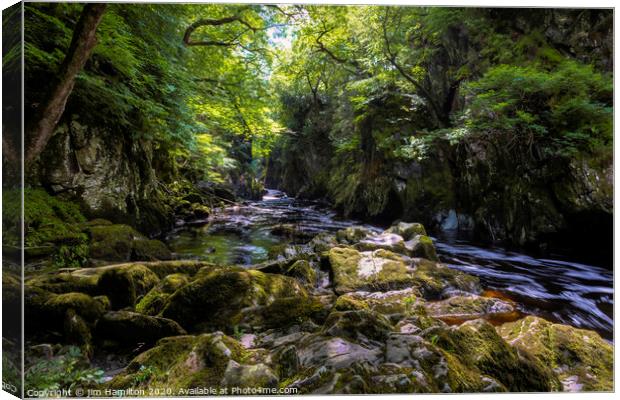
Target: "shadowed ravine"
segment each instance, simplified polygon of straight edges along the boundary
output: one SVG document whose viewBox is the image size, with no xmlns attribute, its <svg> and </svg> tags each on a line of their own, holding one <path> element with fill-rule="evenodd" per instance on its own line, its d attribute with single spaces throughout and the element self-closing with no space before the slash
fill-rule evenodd
<svg viewBox="0 0 620 400">
<path fill-rule="evenodd" d="M 482 248 L 462 240 L 447 237 L 433 238 L 441 261 L 451 267 L 479 277 L 484 287 L 490 291 L 496 291 L 516 302 L 521 313 L 541 316 L 552 321 L 597 331 L 607 340 L 613 340 L 613 272 L 607 268 L 556 259 L 537 258 L 524 254 L 491 247 Z M 252 265 L 269 259 L 269 250 L 276 246 L 288 243 L 306 243 L 315 235 L 322 232 L 333 232 L 352 225 L 360 225 L 359 221 L 342 219 L 332 210 L 318 203 L 297 200 L 275 190 L 268 190 L 262 201 L 250 202 L 226 208 L 206 219 L 183 225 L 167 236 L 166 241 L 179 258 L 192 258 L 225 264 Z M 383 228 L 362 224 L 366 227 L 380 232 Z"/>
</svg>

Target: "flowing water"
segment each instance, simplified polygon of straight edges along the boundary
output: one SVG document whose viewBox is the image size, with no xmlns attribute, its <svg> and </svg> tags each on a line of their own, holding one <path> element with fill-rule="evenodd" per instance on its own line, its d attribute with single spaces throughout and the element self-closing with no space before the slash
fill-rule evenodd
<svg viewBox="0 0 620 400">
<path fill-rule="evenodd" d="M 447 238 L 434 238 L 438 254 L 442 262 L 451 267 L 479 277 L 485 289 L 494 291 L 515 301 L 522 312 L 541 316 L 550 320 L 597 331 L 608 340 L 613 340 L 613 272 L 608 268 L 556 259 L 537 258 L 524 254 L 491 247 L 478 247 L 468 242 Z M 332 210 L 321 204 L 296 200 L 276 190 L 268 190 L 262 201 L 250 202 L 226 208 L 214 214 L 208 220 L 196 221 L 180 226 L 165 239 L 179 257 L 199 259 L 218 263 L 249 265 L 259 263 L 269 258 L 269 250 L 282 244 L 307 242 L 312 236 L 322 232 L 333 232 L 351 225 L 363 225 L 380 233 L 384 228 L 361 224 L 357 221 L 342 219 Z"/>
</svg>

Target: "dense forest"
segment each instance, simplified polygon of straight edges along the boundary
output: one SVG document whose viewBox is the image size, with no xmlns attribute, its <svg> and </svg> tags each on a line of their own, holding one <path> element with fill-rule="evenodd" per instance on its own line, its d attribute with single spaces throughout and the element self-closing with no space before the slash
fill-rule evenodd
<svg viewBox="0 0 620 400">
<path fill-rule="evenodd" d="M 24 8 L 25 171 L 24 238 L 26 261 L 26 387 L 41 391 L 81 387 L 96 390 L 148 389 L 147 395 L 206 394 L 182 391 L 208 387 L 294 388 L 301 393 L 365 393 L 593 390 L 613 389 L 613 346 L 598 333 L 613 331 L 609 323 L 582 325 L 538 305 L 519 304 L 520 293 L 500 293 L 485 280 L 442 264 L 450 251 L 435 248 L 430 235 L 464 238 L 472 243 L 508 247 L 546 257 L 560 254 L 609 269 L 613 254 L 613 11 L 604 9 L 538 9 L 284 5 L 25 3 Z M 3 252 L 8 259 L 20 247 L 20 190 L 6 185 L 17 173 L 19 134 L 16 126 L 3 125 Z M 3 13 L 3 72 L 6 82 L 21 75 L 21 56 L 9 23 L 20 16 L 18 9 Z M 303 201 L 302 216 L 269 223 L 268 235 L 250 239 L 239 216 L 250 209 L 249 226 L 300 205 L 287 200 Z M 217 228 L 228 239 L 201 245 L 201 253 L 184 252 L 178 238 L 206 236 Z M 261 248 L 249 262 L 215 257 L 226 254 L 233 240 Z M 325 208 L 315 222 L 330 216 L 329 227 L 306 229 L 300 219 Z M 612 293 L 601 298 L 602 319 L 611 321 Z M 20 283 L 4 266 L 3 290 L 8 293 Z M 11 365 L 10 339 L 5 333 L 3 364 Z M 266 208 L 267 218 L 256 212 L 267 198 L 282 208 Z M 20 98 L 4 102 L 4 111 L 18 110 Z M 152 393 L 159 386 L 175 392 Z"/>
</svg>

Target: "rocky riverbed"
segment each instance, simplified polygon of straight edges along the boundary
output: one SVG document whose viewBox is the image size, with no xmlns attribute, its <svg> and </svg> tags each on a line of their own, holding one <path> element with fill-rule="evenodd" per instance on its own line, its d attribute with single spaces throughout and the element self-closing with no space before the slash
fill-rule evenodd
<svg viewBox="0 0 620 400">
<path fill-rule="evenodd" d="M 78 346 L 89 361 L 88 368 L 97 367 L 107 370 L 101 379 L 84 385 L 101 390 L 134 390 L 147 395 L 205 395 L 204 388 L 286 389 L 290 393 L 371 393 L 613 390 L 613 346 L 595 332 L 555 323 L 524 313 L 512 300 L 484 288 L 477 277 L 441 264 L 432 240 L 420 223 L 398 223 L 383 231 L 362 226 L 350 226 L 331 232 L 313 233 L 312 238 L 273 247 L 261 262 L 243 266 L 199 260 L 141 261 L 36 274 L 27 279 L 25 306 L 29 333 L 30 360 L 51 359 L 63 355 L 61 344 Z"/>
</svg>

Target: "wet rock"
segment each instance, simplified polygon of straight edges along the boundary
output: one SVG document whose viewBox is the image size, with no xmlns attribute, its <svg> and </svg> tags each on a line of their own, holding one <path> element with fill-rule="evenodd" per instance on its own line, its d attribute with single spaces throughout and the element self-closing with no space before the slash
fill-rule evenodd
<svg viewBox="0 0 620 400">
<path fill-rule="evenodd" d="M 327 335 L 349 339 L 359 343 L 368 343 L 372 341 L 384 341 L 392 329 L 392 326 L 387 318 L 380 314 L 365 310 L 356 310 L 352 311 L 335 311 L 330 314 L 324 324 L 323 333 Z"/>
<path fill-rule="evenodd" d="M 187 333 L 174 321 L 169 319 L 158 317 L 148 316 L 138 313 L 127 311 L 112 311 L 105 314 L 98 321 L 96 325 L 96 336 L 101 340 L 116 342 L 121 346 L 132 346 L 138 343 L 144 343 L 151 344 L 162 338 L 170 336 L 184 335 Z"/>
<path fill-rule="evenodd" d="M 372 251 L 380 249 L 383 249 L 391 251 L 395 253 L 406 253 L 405 242 L 401 236 L 393 233 L 383 233 L 378 235 L 370 235 L 356 243 L 354 247 L 362 251 Z"/>
<path fill-rule="evenodd" d="M 399 235 L 406 241 L 413 239 L 416 235 L 427 235 L 426 231 L 423 225 L 419 223 L 414 223 L 398 222 L 385 231 L 387 232 Z"/>
<path fill-rule="evenodd" d="M 366 361 L 372 364 L 376 364 L 383 360 L 383 355 L 381 349 L 376 347 L 368 347 L 355 343 L 344 338 L 318 335 L 312 334 L 299 341 L 298 348 L 298 352 L 300 363 L 303 368 L 314 367 L 319 368 L 323 367 L 330 368 L 345 368 L 356 362 Z"/>
<path fill-rule="evenodd" d="M 468 321 L 456 327 L 434 329 L 426 330 L 423 334 L 426 340 L 435 342 L 436 346 L 456 356 L 464 366 L 475 369 L 499 382 L 510 391 L 550 391 L 560 389 L 560 384 L 557 378 L 549 366 L 539 363 L 525 352 L 518 351 L 502 339 L 491 324 L 481 319 Z"/>
<path fill-rule="evenodd" d="M 504 324 L 496 329 L 500 335 L 512 346 L 522 352 L 533 356 L 538 365 L 551 367 L 562 381 L 565 390 L 571 390 L 580 389 L 586 391 L 613 390 L 613 346 L 601 338 L 599 334 L 593 331 L 579 329 L 565 325 L 555 324 L 538 317 L 529 316 L 521 320 Z"/>
<path fill-rule="evenodd" d="M 340 311 L 353 310 L 368 309 L 394 319 L 399 319 L 408 314 L 413 312 L 418 303 L 425 303 L 420 297 L 421 293 L 415 288 L 405 288 L 407 289 L 383 292 L 366 292 L 364 291 L 352 292 L 341 295 L 337 300 L 334 306 L 336 310 Z"/>
<path fill-rule="evenodd" d="M 472 292 L 480 291 L 477 278 L 449 268 L 441 264 L 423 259 L 412 260 L 407 257 L 384 250 L 377 250 L 373 252 L 363 252 L 347 247 L 336 247 L 329 250 L 329 259 L 333 274 L 333 278 L 336 292 L 340 294 L 356 291 L 387 291 L 412 287 L 418 288 L 424 297 L 440 297 L 444 291 L 456 289 Z"/>
<path fill-rule="evenodd" d="M 261 363 L 253 365 L 242 365 L 233 360 L 229 360 L 228 364 L 224 373 L 222 384 L 224 387 L 247 388 L 276 388 L 279 381 L 277 377 L 269 367 Z"/>
<path fill-rule="evenodd" d="M 518 315 L 513 304 L 506 301 L 494 298 L 470 295 L 468 296 L 457 296 L 451 297 L 445 300 L 426 303 L 425 307 L 428 314 L 434 317 L 448 319 L 465 320 L 481 318 L 510 318 L 511 316 Z"/>
<path fill-rule="evenodd" d="M 413 257 L 419 257 L 427 259 L 433 261 L 439 261 L 434 245 L 431 238 L 425 235 L 415 235 L 411 240 L 407 241 L 404 245 L 407 250 L 409 255 Z"/>
<path fill-rule="evenodd" d="M 374 233 L 369 229 L 364 227 L 358 226 L 352 226 L 338 231 L 336 234 L 336 239 L 338 243 L 345 244 L 354 244 Z"/>
</svg>

